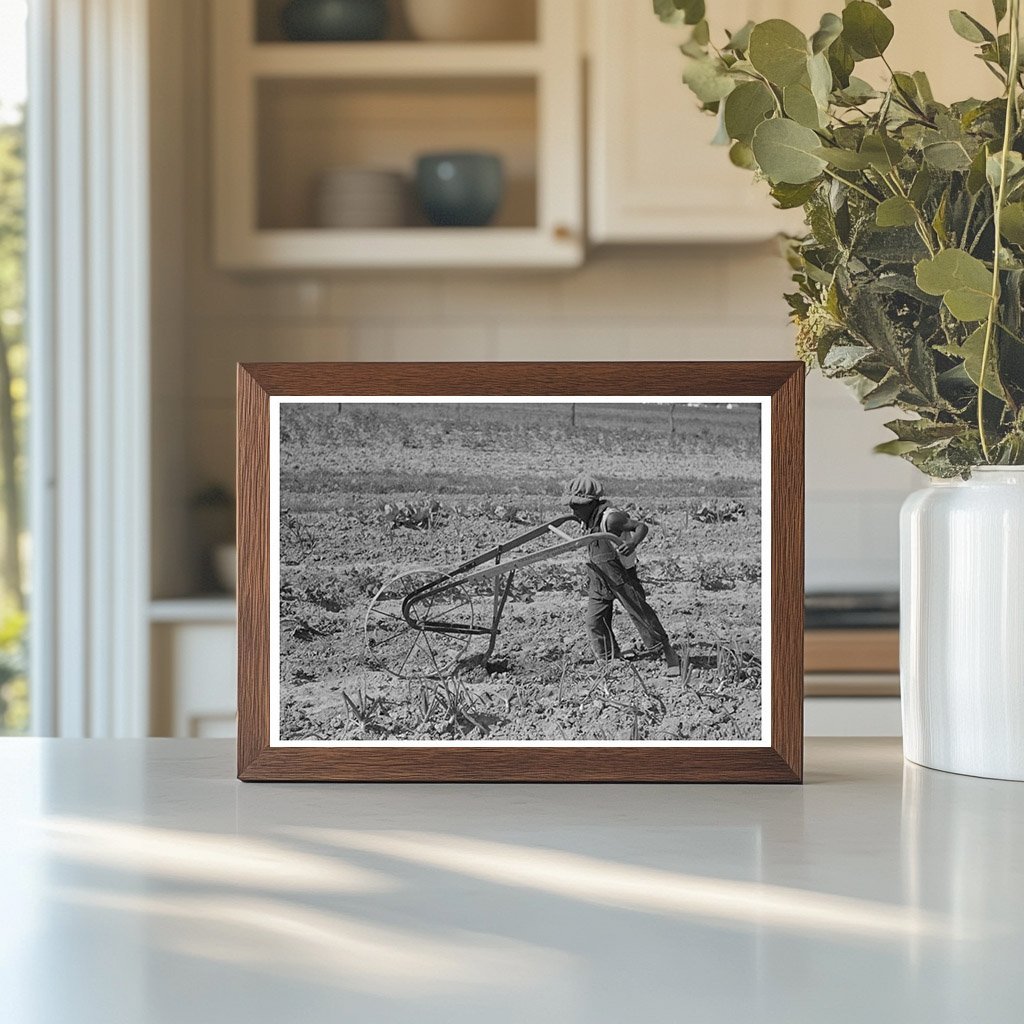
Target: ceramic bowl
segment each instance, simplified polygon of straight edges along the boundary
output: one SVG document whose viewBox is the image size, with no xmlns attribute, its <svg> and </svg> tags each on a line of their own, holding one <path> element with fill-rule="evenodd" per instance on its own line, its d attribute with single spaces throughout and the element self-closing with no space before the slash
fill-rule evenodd
<svg viewBox="0 0 1024 1024">
<path fill-rule="evenodd" d="M 409 27 L 418 39 L 426 41 L 481 41 L 530 39 L 534 37 L 535 6 L 533 0 L 404 0 L 404 8 Z"/>
<path fill-rule="evenodd" d="M 316 197 L 316 223 L 322 228 L 357 229 L 398 228 L 406 223 L 408 188 L 405 176 L 396 172 L 368 168 L 350 167 L 332 169 L 321 176 Z"/>
<path fill-rule="evenodd" d="M 368 41 L 382 38 L 387 28 L 388 18 L 387 0 L 292 0 L 282 9 L 281 20 L 282 28 L 286 38 L 293 41 Z"/>
<path fill-rule="evenodd" d="M 427 219 L 435 226 L 468 227 L 480 227 L 490 223 L 500 207 L 504 194 L 504 173 L 502 159 L 494 154 L 478 152 L 448 152 L 422 155 L 417 162 L 416 187 L 418 197 Z"/>
</svg>

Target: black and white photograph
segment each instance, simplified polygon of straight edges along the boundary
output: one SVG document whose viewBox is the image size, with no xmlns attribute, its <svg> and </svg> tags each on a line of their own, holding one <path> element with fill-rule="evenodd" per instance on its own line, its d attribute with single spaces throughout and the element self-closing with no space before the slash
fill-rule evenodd
<svg viewBox="0 0 1024 1024">
<path fill-rule="evenodd" d="M 536 400 L 318 397 L 271 400 L 271 734 L 274 745 L 557 743 L 758 746 L 770 740 L 770 697 L 768 401 L 759 398 Z"/>
</svg>

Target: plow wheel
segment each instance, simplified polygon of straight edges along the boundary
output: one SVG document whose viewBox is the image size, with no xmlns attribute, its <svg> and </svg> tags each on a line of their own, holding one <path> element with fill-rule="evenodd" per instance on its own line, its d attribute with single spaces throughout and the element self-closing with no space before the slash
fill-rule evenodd
<svg viewBox="0 0 1024 1024">
<path fill-rule="evenodd" d="M 473 633 L 424 628 L 427 623 L 447 624 L 467 631 L 474 627 L 473 597 L 465 587 L 457 585 L 413 605 L 411 611 L 412 624 L 403 617 L 402 604 L 408 595 L 443 577 L 443 572 L 426 569 L 407 572 L 387 581 L 371 599 L 365 621 L 365 637 L 367 650 L 372 662 L 392 675 L 404 679 L 444 678 L 452 674 L 460 662 L 469 655 L 472 642 L 481 639 Z"/>
</svg>

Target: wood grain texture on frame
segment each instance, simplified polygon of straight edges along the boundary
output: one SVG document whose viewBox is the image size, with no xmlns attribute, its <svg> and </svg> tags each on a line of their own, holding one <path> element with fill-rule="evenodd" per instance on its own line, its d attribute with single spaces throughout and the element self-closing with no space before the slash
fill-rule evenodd
<svg viewBox="0 0 1024 1024">
<path fill-rule="evenodd" d="M 803 645 L 804 366 L 795 362 L 509 363 L 344 363 L 243 364 L 238 367 L 238 777 L 245 781 L 688 782 L 798 782 L 802 781 Z M 270 746 L 269 451 L 270 445 L 269 401 L 271 396 L 334 396 L 347 396 L 649 396 L 758 396 L 771 398 L 771 462 L 772 484 L 771 674 L 772 744 L 764 747 L 576 746 L 431 746 Z"/>
</svg>

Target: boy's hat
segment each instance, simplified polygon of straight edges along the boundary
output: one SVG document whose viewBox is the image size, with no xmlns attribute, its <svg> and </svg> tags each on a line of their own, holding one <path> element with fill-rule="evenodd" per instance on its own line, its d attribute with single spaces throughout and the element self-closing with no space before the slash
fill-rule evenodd
<svg viewBox="0 0 1024 1024">
<path fill-rule="evenodd" d="M 567 495 L 570 502 L 576 500 L 583 501 L 599 499 L 604 495 L 603 487 L 597 479 L 587 474 L 580 474 L 569 483 Z"/>
</svg>

